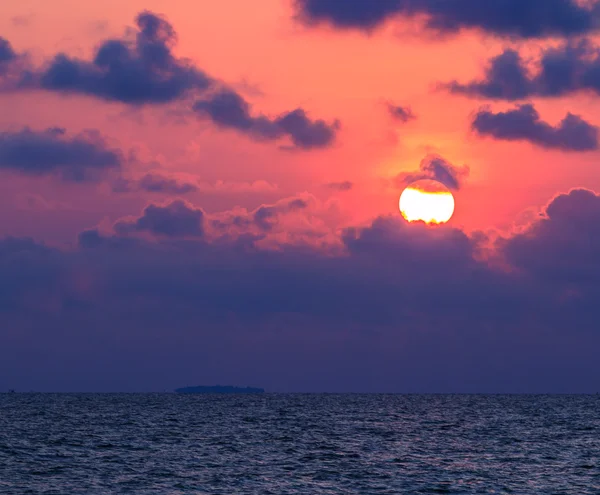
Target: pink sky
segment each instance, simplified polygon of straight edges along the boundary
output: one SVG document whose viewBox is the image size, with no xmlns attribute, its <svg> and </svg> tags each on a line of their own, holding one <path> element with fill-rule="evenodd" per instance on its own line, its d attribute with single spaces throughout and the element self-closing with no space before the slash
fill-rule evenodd
<svg viewBox="0 0 600 495">
<path fill-rule="evenodd" d="M 461 190 L 455 193 L 457 206 L 453 224 L 468 229 L 508 229 L 524 210 L 541 207 L 556 194 L 577 186 L 600 189 L 600 178 L 595 169 L 597 153 L 576 154 L 542 150 L 524 142 L 502 142 L 478 137 L 469 132 L 469 119 L 482 103 L 435 89 L 436 83 L 456 79 L 463 82 L 481 76 L 487 58 L 500 52 L 502 42 L 472 32 L 440 41 L 416 31 L 404 22 L 370 34 L 306 28 L 294 22 L 291 4 L 277 0 L 254 3 L 237 0 L 214 2 L 140 0 L 85 3 L 73 0 L 27 1 L 3 3 L 0 7 L 0 30 L 18 52 L 25 52 L 40 63 L 59 51 L 88 59 L 103 38 L 121 38 L 139 11 L 146 9 L 162 14 L 175 28 L 179 40 L 174 54 L 188 58 L 212 76 L 234 87 L 259 111 L 272 116 L 301 105 L 313 118 L 340 119 L 341 128 L 333 148 L 299 153 L 281 150 L 272 143 L 256 143 L 229 130 L 221 130 L 188 116 L 182 123 L 164 107 L 133 109 L 119 103 L 107 103 L 87 97 L 37 93 L 2 95 L 1 127 L 7 129 L 29 126 L 37 130 L 60 125 L 71 132 L 96 128 L 123 150 L 136 149 L 144 164 L 131 165 L 127 172 L 136 175 L 150 169 L 205 182 L 250 183 L 261 180 L 277 187 L 270 191 L 249 192 L 239 185 L 190 195 L 188 200 L 210 212 L 239 207 L 249 208 L 308 191 L 324 202 L 334 200 L 340 224 L 367 221 L 378 215 L 397 212 L 398 188 L 386 186 L 386 180 L 402 172 L 416 169 L 422 158 L 431 150 L 457 165 L 467 164 L 472 172 Z M 4 233 L 68 242 L 82 228 L 134 214 L 155 197 L 138 193 L 119 198 L 98 184 L 86 186 L 62 184 L 50 179 L 22 179 L 6 174 L 1 186 Z M 593 123 L 600 109 L 598 99 L 580 95 L 549 102 L 533 100 L 545 121 L 556 123 L 568 110 Z M 410 106 L 418 118 L 401 126 L 389 117 L 384 102 Z M 351 192 L 335 193 L 322 187 L 324 183 L 351 181 L 356 185 Z M 23 190 L 40 198 L 39 204 L 23 209 Z M 495 110 L 509 108 L 509 104 L 491 104 Z"/>
</svg>

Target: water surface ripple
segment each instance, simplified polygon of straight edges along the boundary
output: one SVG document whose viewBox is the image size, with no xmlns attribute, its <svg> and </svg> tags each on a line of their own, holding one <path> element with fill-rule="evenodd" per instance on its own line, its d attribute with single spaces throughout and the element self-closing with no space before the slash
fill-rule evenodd
<svg viewBox="0 0 600 495">
<path fill-rule="evenodd" d="M 0 394 L 0 494 L 265 494 L 485 494 L 600 494 L 600 396 L 392 395 L 303 395 L 269 394 L 248 396 L 228 395 L 121 394 Z"/>
</svg>

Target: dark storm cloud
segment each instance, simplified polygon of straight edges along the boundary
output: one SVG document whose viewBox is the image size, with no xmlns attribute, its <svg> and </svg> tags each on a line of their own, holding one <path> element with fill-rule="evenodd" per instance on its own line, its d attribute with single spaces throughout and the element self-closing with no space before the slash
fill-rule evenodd
<svg viewBox="0 0 600 495">
<path fill-rule="evenodd" d="M 394 105 L 388 102 L 387 107 L 388 111 L 392 118 L 397 121 L 403 123 L 416 119 L 416 117 L 413 113 L 409 107 Z"/>
<path fill-rule="evenodd" d="M 152 241 L 90 230 L 80 233 L 79 249 L 64 251 L 47 248 L 28 240 L 0 239 L 0 299 L 5 337 L 0 353 L 16 380 L 8 386 L 19 387 L 45 377 L 52 373 L 47 389 L 74 389 L 72 376 L 85 377 L 77 384 L 78 390 L 136 390 L 154 383 L 173 388 L 197 374 L 258 382 L 268 388 L 289 391 L 307 390 L 424 391 L 504 391 L 521 392 L 596 391 L 599 364 L 595 352 L 600 342 L 597 325 L 600 278 L 600 252 L 597 242 L 600 219 L 600 197 L 589 191 L 579 190 L 554 198 L 541 217 L 523 231 L 497 242 L 497 254 L 506 260 L 501 269 L 485 260 L 486 240 L 481 234 L 472 236 L 446 225 L 438 228 L 406 223 L 396 217 L 380 217 L 368 225 L 343 230 L 339 239 L 342 251 L 336 254 L 316 248 L 300 248 L 282 243 L 275 249 L 263 249 L 237 242 L 213 242 L 204 236 L 188 239 L 174 238 L 197 231 L 197 208 L 182 205 L 147 211 L 133 225 L 142 230 L 166 234 Z M 52 363 L 71 362 L 65 375 Z M 181 212 L 194 221 L 178 223 Z M 377 379 L 361 380 L 364 373 Z M 39 351 L 47 358 L 39 364 Z"/>
<path fill-rule="evenodd" d="M 140 239 L 127 235 L 134 231 L 134 226 L 133 228 L 127 225 L 122 225 L 128 222 L 118 222 L 114 227 L 117 235 L 108 236 L 100 232 L 98 228 L 87 229 L 79 233 L 77 237 L 77 245 L 82 249 L 107 248 L 118 250 L 128 250 L 137 249 L 143 245 Z M 122 232 L 117 229 L 123 228 Z"/>
<path fill-rule="evenodd" d="M 325 184 L 325 188 L 326 187 L 335 191 L 344 192 L 349 191 L 354 188 L 354 183 L 350 181 L 343 181 L 341 182 L 333 182 Z"/>
<path fill-rule="evenodd" d="M 144 242 L 126 247 L 119 244 L 120 237 L 102 235 L 92 230 L 80 235 L 86 246 L 106 249 L 105 256 L 139 257 L 139 262 L 155 264 L 157 278 L 148 282 L 138 295 L 150 294 L 167 296 L 174 289 L 182 303 L 190 302 L 207 309 L 244 314 L 252 319 L 272 313 L 294 312 L 333 319 L 379 323 L 396 321 L 405 310 L 398 305 L 397 298 L 403 295 L 424 312 L 433 300 L 417 302 L 417 294 L 410 295 L 409 279 L 421 279 L 415 288 L 417 293 L 433 280 L 451 279 L 460 284 L 478 277 L 475 273 L 479 264 L 474 258 L 478 243 L 460 231 L 450 228 L 430 229 L 425 226 L 410 226 L 397 218 L 381 217 L 368 226 L 345 229 L 340 239 L 347 255 L 332 257 L 315 249 L 300 249 L 282 244 L 275 250 L 240 249 L 239 243 L 224 244 L 220 242 L 213 244 L 204 239 L 199 242 L 184 243 L 171 237 L 152 244 Z M 271 210 L 257 208 L 256 223 L 266 222 L 264 230 L 271 230 L 277 220 Z M 280 209 L 302 209 L 305 205 L 299 200 L 292 200 Z M 125 296 L 124 288 L 114 288 Z M 132 274 L 139 270 L 131 265 Z M 121 234 L 117 223 L 117 236 Z"/>
<path fill-rule="evenodd" d="M 550 47 L 543 50 L 534 70 L 530 70 L 517 52 L 510 49 L 491 59 L 482 79 L 465 83 L 453 82 L 443 85 L 452 92 L 474 97 L 507 100 L 517 100 L 533 97 L 558 97 L 581 91 L 588 91 L 597 95 L 600 94 L 600 49 L 588 40 L 583 40 L 576 42 L 569 42 L 556 47 Z"/>
<path fill-rule="evenodd" d="M 215 93 L 204 99 L 197 100 L 192 109 L 200 116 L 209 119 L 218 126 L 236 130 L 245 134 L 256 140 L 275 140 L 288 135 L 296 148 L 307 149 L 327 147 L 333 143 L 339 124 L 336 120 L 329 124 L 322 120 L 311 120 L 303 109 L 299 108 L 274 118 L 261 115 L 252 116 L 250 105 L 237 92 L 225 89 Z"/>
<path fill-rule="evenodd" d="M 599 5 L 594 0 L 588 8 L 575 0 L 496 0 L 490 1 L 470 0 L 356 0 L 345 2 L 337 0 L 295 0 L 300 19 L 309 24 L 326 23 L 339 28 L 351 28 L 371 30 L 380 26 L 390 20 L 401 18 L 410 19 L 424 17 L 426 28 L 442 34 L 455 33 L 463 29 L 477 29 L 494 35 L 525 38 L 536 38 L 560 36 L 574 36 L 594 32 L 598 29 Z"/>
<path fill-rule="evenodd" d="M 342 236 L 344 244 L 350 253 L 358 258 L 366 257 L 373 258 L 380 256 L 384 259 L 402 258 L 409 260 L 417 265 L 429 265 L 430 273 L 422 273 L 423 277 L 437 276 L 432 273 L 441 268 L 455 272 L 461 272 L 460 277 L 467 275 L 471 268 L 475 268 L 474 255 L 478 247 L 475 239 L 470 238 L 463 232 L 457 229 L 445 228 L 434 230 L 422 225 L 413 229 L 412 226 L 399 228 L 399 220 L 395 217 L 381 217 L 374 220 L 368 228 L 349 228 L 345 230 Z"/>
<path fill-rule="evenodd" d="M 534 222 L 523 232 L 500 242 L 501 249 L 512 265 L 533 275 L 542 281 L 561 285 L 567 291 L 571 288 L 574 295 L 581 298 L 587 291 L 600 296 L 600 243 L 600 196 L 590 190 L 582 189 L 575 189 L 566 194 L 557 195 L 546 208 L 543 216 Z"/>
<path fill-rule="evenodd" d="M 57 173 L 65 180 L 78 181 L 92 180 L 96 179 L 106 170 L 120 167 L 124 161 L 120 150 L 111 149 L 101 135 L 95 131 L 89 131 L 69 137 L 64 129 L 54 128 L 43 131 L 36 131 L 26 128 L 20 131 L 12 132 L 0 132 L 0 168 L 11 170 L 29 175 L 47 175 Z"/>
<path fill-rule="evenodd" d="M 177 200 L 163 206 L 151 204 L 144 209 L 142 216 L 132 221 L 121 221 L 115 224 L 115 230 L 120 234 L 126 234 L 138 232 L 147 232 L 158 236 L 171 237 L 202 237 L 204 233 L 204 214 L 201 209 L 196 209 L 181 200 Z"/>
<path fill-rule="evenodd" d="M 100 246 L 104 244 L 104 238 L 97 229 L 91 229 L 80 232 L 78 236 L 78 245 L 83 248 L 92 248 Z"/>
<path fill-rule="evenodd" d="M 459 190 L 463 182 L 468 176 L 470 172 L 467 166 L 458 167 L 450 163 L 440 156 L 434 155 L 429 155 L 421 161 L 418 171 L 401 173 L 396 178 L 396 183 L 401 187 L 408 185 L 416 181 L 426 179 L 436 180 L 452 190 Z"/>
<path fill-rule="evenodd" d="M 58 54 L 46 68 L 23 79 L 22 86 L 31 87 L 67 93 L 80 93 L 104 99 L 138 105 L 148 103 L 166 103 L 180 98 L 192 90 L 204 90 L 212 84 L 212 80 L 189 61 L 175 57 L 172 52 L 172 48 L 176 41 L 176 34 L 173 28 L 167 21 L 152 13 L 146 11 L 139 14 L 136 19 L 137 30 L 134 40 L 106 40 L 97 49 L 92 60 L 88 61 L 73 58 L 65 54 Z"/>
<path fill-rule="evenodd" d="M 578 116 L 570 113 L 555 127 L 541 120 L 539 114 L 532 104 L 525 104 L 508 111 L 495 113 L 487 109 L 481 109 L 476 115 L 472 123 L 472 129 L 483 136 L 489 136 L 499 140 L 518 141 L 528 141 L 535 145 L 550 149 L 559 149 L 565 151 L 588 151 L 598 149 L 598 128 L 588 123 Z"/>
<path fill-rule="evenodd" d="M 198 191 L 198 187 L 195 183 L 179 181 L 175 179 L 158 174 L 147 174 L 139 179 L 130 179 L 120 178 L 113 183 L 113 192 L 123 193 L 135 191 L 143 191 L 155 193 L 170 194 L 175 195 L 182 194 L 186 194 Z"/>
<path fill-rule="evenodd" d="M 58 251 L 37 243 L 31 239 L 8 238 L 0 239 L 0 313 L 7 311 L 36 311 L 38 301 L 28 301 L 27 296 L 33 288 L 41 298 L 42 294 L 47 295 L 59 290 L 58 286 L 64 273 L 63 254 Z M 3 330 L 8 330 L 5 326 Z"/>
</svg>

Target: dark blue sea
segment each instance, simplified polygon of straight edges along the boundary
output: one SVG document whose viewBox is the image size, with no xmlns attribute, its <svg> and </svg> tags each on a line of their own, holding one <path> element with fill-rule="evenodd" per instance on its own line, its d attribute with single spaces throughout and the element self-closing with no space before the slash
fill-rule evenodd
<svg viewBox="0 0 600 495">
<path fill-rule="evenodd" d="M 105 394 L 0 394 L 0 494 L 315 494 L 600 494 L 600 396 L 396 395 L 293 395 L 279 394 L 245 395 Z"/>
</svg>

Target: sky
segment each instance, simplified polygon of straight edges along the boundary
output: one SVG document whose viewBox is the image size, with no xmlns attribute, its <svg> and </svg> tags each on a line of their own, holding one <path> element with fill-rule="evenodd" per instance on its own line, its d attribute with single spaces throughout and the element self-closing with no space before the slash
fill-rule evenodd
<svg viewBox="0 0 600 495">
<path fill-rule="evenodd" d="M 0 390 L 120 392 L 171 390 L 180 386 L 224 384 L 260 386 L 274 392 L 539 393 L 596 393 L 599 389 L 600 307 L 600 139 L 600 2 L 569 0 L 380 0 L 318 0 L 124 1 L 25 0 L 0 3 Z M 407 224 L 398 211 L 398 197 L 411 180 L 432 179 L 442 182 L 455 195 L 455 215 L 446 225 Z"/>
</svg>

